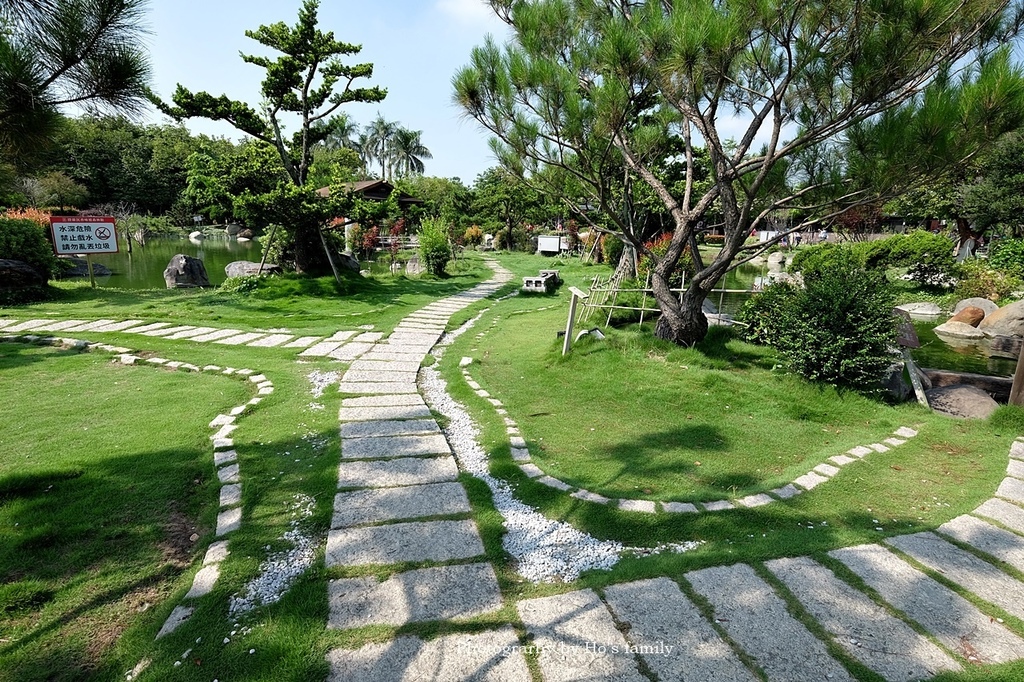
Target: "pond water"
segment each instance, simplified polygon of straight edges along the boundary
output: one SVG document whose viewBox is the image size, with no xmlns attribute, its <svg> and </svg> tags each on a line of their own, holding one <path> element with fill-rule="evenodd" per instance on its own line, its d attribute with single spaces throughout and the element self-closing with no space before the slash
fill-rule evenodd
<svg viewBox="0 0 1024 682">
<path fill-rule="evenodd" d="M 987 348 L 984 343 L 974 344 L 950 345 L 933 332 L 934 327 L 946 319 L 939 322 L 914 322 L 921 345 L 920 349 L 912 349 L 912 356 L 919 365 L 923 367 L 981 374 L 991 376 L 1012 376 L 1016 366 L 1016 359 L 1004 357 L 988 357 Z"/>
<path fill-rule="evenodd" d="M 202 259 L 211 284 L 219 286 L 226 278 L 224 267 L 231 262 L 239 260 L 259 261 L 262 254 L 256 241 L 241 242 L 226 236 L 215 236 L 195 241 L 182 237 L 171 237 L 149 238 L 144 247 L 133 245 L 133 252 L 129 254 L 124 242 L 120 243 L 121 252 L 114 254 L 99 254 L 92 257 L 93 263 L 105 265 L 112 271 L 112 275 L 96 278 L 97 286 L 114 288 L 135 289 L 166 288 L 162 273 L 174 255 L 182 254 Z"/>
</svg>

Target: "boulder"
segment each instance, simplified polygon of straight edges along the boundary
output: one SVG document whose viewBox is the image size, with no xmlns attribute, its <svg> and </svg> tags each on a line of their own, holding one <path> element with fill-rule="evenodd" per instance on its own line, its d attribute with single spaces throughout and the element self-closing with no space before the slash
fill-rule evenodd
<svg viewBox="0 0 1024 682">
<path fill-rule="evenodd" d="M 985 391 L 975 386 L 963 384 L 957 384 L 949 386 L 936 388 L 926 391 L 930 406 L 935 412 L 956 418 L 967 419 L 987 419 L 998 407 L 998 403 Z"/>
<path fill-rule="evenodd" d="M 164 271 L 165 286 L 170 289 L 181 288 L 208 287 L 210 283 L 202 260 L 182 254 L 175 254 Z"/>
<path fill-rule="evenodd" d="M 60 259 L 66 259 L 75 265 L 73 267 L 60 273 L 61 277 L 88 277 L 89 273 L 87 260 L 83 258 L 61 256 Z M 108 276 L 112 274 L 111 270 L 103 264 L 93 263 L 93 272 L 94 276 Z"/>
<path fill-rule="evenodd" d="M 974 297 L 960 300 L 953 309 L 954 314 L 958 313 L 968 307 L 974 307 L 982 309 L 986 315 L 990 314 L 998 310 L 999 306 L 989 299 L 977 297 Z"/>
<path fill-rule="evenodd" d="M 923 320 L 933 320 L 942 312 L 937 304 L 930 302 L 915 302 L 897 306 L 897 309 L 905 311 L 910 314 L 912 319 Z"/>
<path fill-rule="evenodd" d="M 361 271 L 361 267 L 359 261 L 351 253 L 343 252 L 335 256 L 335 263 L 337 267 L 357 273 Z"/>
<path fill-rule="evenodd" d="M 16 289 L 28 287 L 38 287 L 46 284 L 47 277 L 31 265 L 22 261 L 10 259 L 0 259 L 0 289 Z"/>
<path fill-rule="evenodd" d="M 1024 299 L 1003 307 L 987 315 L 984 320 L 980 323 L 979 328 L 990 336 L 1000 335 L 1015 336 L 1024 336 Z"/>
<path fill-rule="evenodd" d="M 200 231 L 192 231 L 188 236 L 190 240 L 200 240 L 205 238 L 204 232 Z"/>
<path fill-rule="evenodd" d="M 234 224 L 229 224 L 225 226 L 225 231 L 228 236 L 237 236 L 242 229 L 240 225 Z"/>
<path fill-rule="evenodd" d="M 985 337 L 985 334 L 970 324 L 953 320 L 947 322 L 934 328 L 935 334 L 941 337 L 947 337 L 961 339 L 981 339 Z"/>
<path fill-rule="evenodd" d="M 981 308 L 973 306 L 967 306 L 956 312 L 949 322 L 954 322 L 963 323 L 976 328 L 985 317 L 987 313 Z"/>
<path fill-rule="evenodd" d="M 251 240 L 254 236 L 254 232 L 250 229 L 244 228 L 237 233 L 237 237 Z"/>
<path fill-rule="evenodd" d="M 775 264 L 782 265 L 786 260 L 785 254 L 780 251 L 776 251 L 768 255 L 767 260 L 767 264 Z"/>
<path fill-rule="evenodd" d="M 235 277 L 277 274 L 281 273 L 282 269 L 279 265 L 272 263 L 265 263 L 261 272 L 259 263 L 242 260 L 232 262 L 225 266 L 225 273 L 227 277 Z"/>
</svg>

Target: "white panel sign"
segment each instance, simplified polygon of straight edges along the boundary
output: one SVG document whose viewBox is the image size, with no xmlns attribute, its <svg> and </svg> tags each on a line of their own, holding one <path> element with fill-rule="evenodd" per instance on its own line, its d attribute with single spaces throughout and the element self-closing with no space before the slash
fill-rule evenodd
<svg viewBox="0 0 1024 682">
<path fill-rule="evenodd" d="M 77 216 L 73 217 L 61 216 L 50 216 L 50 223 L 56 255 L 86 255 L 118 252 L 118 245 L 115 228 L 115 218 L 105 216 Z"/>
</svg>

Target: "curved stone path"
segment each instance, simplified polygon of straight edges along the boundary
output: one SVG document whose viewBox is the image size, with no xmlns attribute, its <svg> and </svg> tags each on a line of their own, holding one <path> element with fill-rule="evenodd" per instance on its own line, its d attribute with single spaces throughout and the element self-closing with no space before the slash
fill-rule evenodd
<svg viewBox="0 0 1024 682">
<path fill-rule="evenodd" d="M 1024 438 L 1012 444 L 1006 475 L 992 499 L 933 531 L 893 537 L 878 543 L 838 549 L 823 557 L 796 557 L 702 569 L 676 575 L 523 600 L 514 605 L 524 637 L 511 625 L 476 624 L 470 632 L 427 639 L 406 635 L 356 648 L 329 651 L 330 680 L 535 680 L 526 659 L 531 658 L 543 680 L 855 680 L 865 668 L 886 680 L 927 679 L 946 671 L 1024 658 L 1024 527 Z M 368 342 L 341 380 L 342 462 L 326 556 L 329 567 L 399 567 L 382 582 L 373 577 L 340 578 L 329 583 L 330 629 L 460 620 L 498 612 L 504 605 L 493 567 L 488 563 L 447 441 L 416 388 L 417 369 L 453 313 L 495 292 L 510 275 L 495 266 L 498 277 L 474 289 L 434 303 L 406 318 L 385 342 Z M 2 335 L 56 325 L 53 321 L 3 322 Z M 230 414 L 213 421 L 224 453 Z M 103 349 L 138 359 L 126 349 L 109 346 Z M 342 349 L 355 334 L 337 342 Z"/>
</svg>

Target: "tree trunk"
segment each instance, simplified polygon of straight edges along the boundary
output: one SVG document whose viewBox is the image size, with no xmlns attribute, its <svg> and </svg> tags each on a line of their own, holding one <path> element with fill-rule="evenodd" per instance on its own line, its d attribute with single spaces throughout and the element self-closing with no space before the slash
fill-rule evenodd
<svg viewBox="0 0 1024 682">
<path fill-rule="evenodd" d="M 655 270 L 652 274 L 652 286 L 661 314 L 656 325 L 655 336 L 682 346 L 692 346 L 704 339 L 708 330 L 708 321 L 703 312 L 703 304 L 707 293 L 699 287 L 691 286 L 682 294 L 682 301 L 671 291 L 664 277 Z"/>
<path fill-rule="evenodd" d="M 636 253 L 630 242 L 624 242 L 624 246 L 614 274 L 613 279 L 620 281 L 623 279 L 632 279 L 636 277 Z"/>
<path fill-rule="evenodd" d="M 312 276 L 320 276 L 330 274 L 331 270 L 316 227 L 296 227 L 293 232 L 293 246 L 296 271 L 301 274 L 306 274 Z"/>
</svg>

